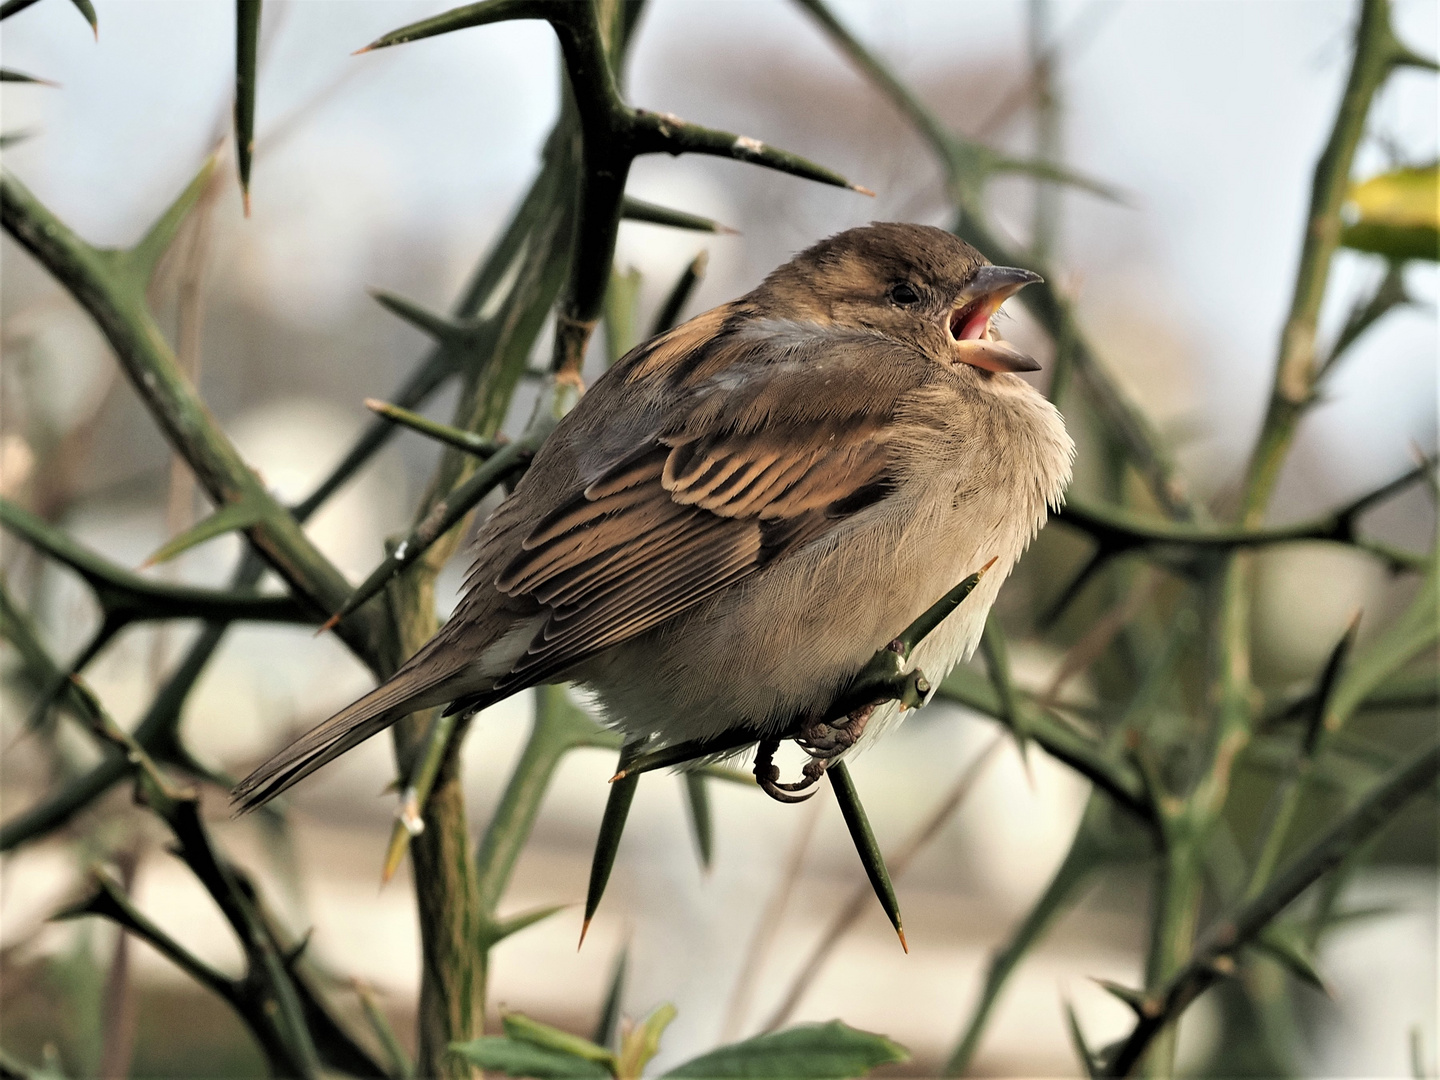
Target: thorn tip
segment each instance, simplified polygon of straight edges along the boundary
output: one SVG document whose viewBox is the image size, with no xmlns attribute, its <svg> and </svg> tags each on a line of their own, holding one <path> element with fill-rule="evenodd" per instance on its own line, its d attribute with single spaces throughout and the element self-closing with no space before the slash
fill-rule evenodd
<svg viewBox="0 0 1440 1080">
<path fill-rule="evenodd" d="M 581 950 L 592 919 L 588 917 L 583 920 L 580 936 L 577 945 L 577 953 Z"/>
<path fill-rule="evenodd" d="M 337 612 L 328 619 L 316 631 L 314 636 L 318 637 L 331 630 L 338 624 L 341 618 L 341 614 Z"/>
<path fill-rule="evenodd" d="M 905 934 L 902 927 L 897 925 L 896 930 L 903 951 L 908 955 L 908 945 Z"/>
<path fill-rule="evenodd" d="M 876 197 L 876 192 L 864 186 L 856 184 L 851 184 L 850 187 L 853 191 L 869 197 Z"/>
</svg>

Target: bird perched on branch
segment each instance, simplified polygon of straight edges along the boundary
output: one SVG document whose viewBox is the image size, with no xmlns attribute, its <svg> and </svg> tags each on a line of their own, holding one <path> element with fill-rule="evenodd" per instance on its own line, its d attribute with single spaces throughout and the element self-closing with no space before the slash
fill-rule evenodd
<svg viewBox="0 0 1440 1080">
<path fill-rule="evenodd" d="M 234 791 L 238 809 L 252 809 L 410 712 L 446 703 L 452 711 L 474 711 L 534 685 L 565 678 L 592 690 L 607 722 L 647 749 L 752 732 L 757 743 L 795 737 L 819 763 L 803 784 L 780 785 L 765 752 L 756 775 L 770 795 L 789 801 L 834 757 L 895 714 L 894 702 L 832 718 L 826 713 L 872 656 L 962 579 L 995 562 L 968 599 L 917 646 L 907 663 L 938 679 L 975 648 L 998 588 L 1068 483 L 1074 446 L 1055 407 L 1014 373 L 1040 366 L 998 336 L 991 319 L 1005 299 L 1039 277 L 1027 271 L 989 265 L 977 251 L 943 230 L 910 224 L 874 224 L 825 239 L 774 271 L 753 291 L 640 345 L 600 378 L 552 433 L 519 483 L 480 531 L 464 597 L 445 626 L 385 683 L 319 725 L 253 772 Z"/>
</svg>

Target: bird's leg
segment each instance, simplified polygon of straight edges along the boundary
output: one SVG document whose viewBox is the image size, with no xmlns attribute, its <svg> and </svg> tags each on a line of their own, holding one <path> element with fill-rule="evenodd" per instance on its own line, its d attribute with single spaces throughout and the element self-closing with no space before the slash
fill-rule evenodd
<svg viewBox="0 0 1440 1080">
<path fill-rule="evenodd" d="M 780 743 L 778 738 L 771 737 L 759 741 L 754 768 L 754 774 L 761 789 L 772 798 L 783 803 L 797 803 L 807 801 L 814 793 L 813 789 L 802 795 L 792 793 L 813 788 L 825 771 L 826 761 L 818 758 L 812 760 L 804 767 L 802 780 L 794 783 L 779 783 L 779 768 L 773 764 L 773 756 Z"/>
</svg>

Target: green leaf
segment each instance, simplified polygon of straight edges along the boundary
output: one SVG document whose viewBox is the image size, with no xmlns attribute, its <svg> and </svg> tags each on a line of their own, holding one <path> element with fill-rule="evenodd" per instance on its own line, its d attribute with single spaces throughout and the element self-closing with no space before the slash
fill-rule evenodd
<svg viewBox="0 0 1440 1080">
<path fill-rule="evenodd" d="M 903 929 L 897 898 L 881 853 L 852 780 L 843 761 L 837 761 L 830 765 L 825 774 L 830 778 L 842 814 L 868 878 L 882 907 L 895 929 L 903 949 L 908 953 L 908 946 Z"/>
<path fill-rule="evenodd" d="M 1395 260 L 1412 259 L 1437 260 L 1440 256 L 1440 161 L 1426 166 L 1402 168 L 1369 179 L 1352 187 L 1349 193 L 1349 208 L 1354 217 L 1342 230 L 1341 245 L 1354 249 L 1382 255 Z"/>
<path fill-rule="evenodd" d="M 658 1007 L 623 1038 L 616 1069 L 619 1080 L 640 1080 L 645 1067 L 658 1051 L 663 1032 L 674 1019 L 676 1011 L 673 1005 L 666 1003 Z"/>
<path fill-rule="evenodd" d="M 541 1047 L 531 1043 L 498 1036 L 485 1036 L 466 1043 L 452 1043 L 449 1050 L 479 1068 L 514 1077 L 536 1080 L 588 1080 L 592 1078 L 607 1078 L 612 1075 L 604 1066 L 588 1060 Z"/>
<path fill-rule="evenodd" d="M 608 1070 L 613 1068 L 615 1057 L 610 1051 L 583 1038 L 534 1020 L 520 1013 L 505 1013 L 502 1018 L 502 1025 L 506 1036 L 511 1039 L 602 1065 Z"/>
<path fill-rule="evenodd" d="M 698 772 L 684 772 L 681 777 L 685 790 L 687 807 L 691 826 L 702 868 L 708 871 L 712 865 L 714 841 L 713 834 L 713 822 L 709 794 L 704 775 Z"/>
<path fill-rule="evenodd" d="M 828 1023 L 802 1025 L 728 1045 L 693 1059 L 664 1074 L 664 1079 L 721 1080 L 728 1078 L 749 1078 L 753 1080 L 844 1080 L 865 1075 L 878 1066 L 905 1061 L 910 1057 L 904 1048 L 884 1036 L 853 1029 L 837 1020 Z"/>
<path fill-rule="evenodd" d="M 238 173 L 246 218 L 250 213 L 249 185 L 253 151 L 258 43 L 262 4 L 260 0 L 236 0 L 236 62 L 234 118 Z"/>
<path fill-rule="evenodd" d="M 263 500 L 243 499 L 218 509 L 165 544 L 145 560 L 143 566 L 152 566 L 166 562 L 195 546 L 230 532 L 249 528 L 265 520 L 267 507 Z"/>
</svg>

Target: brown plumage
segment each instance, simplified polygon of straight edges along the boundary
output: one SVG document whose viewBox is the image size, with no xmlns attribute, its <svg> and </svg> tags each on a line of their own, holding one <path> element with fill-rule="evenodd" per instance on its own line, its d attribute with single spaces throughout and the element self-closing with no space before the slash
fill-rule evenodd
<svg viewBox="0 0 1440 1080">
<path fill-rule="evenodd" d="M 772 734 L 823 711 L 870 655 L 961 579 L 995 557 L 999 561 L 968 600 L 917 649 L 911 661 L 937 679 L 974 647 L 995 592 L 1067 483 L 1073 448 L 1056 410 L 1013 372 L 1038 366 L 996 336 L 989 320 L 1002 301 L 1035 275 L 989 266 L 976 251 L 946 232 L 924 226 L 885 224 L 843 232 L 796 256 L 751 292 L 638 347 L 600 378 L 549 438 L 516 488 L 480 531 L 464 597 L 446 626 L 388 681 L 277 754 L 236 787 L 237 808 L 250 810 L 412 710 L 445 703 L 460 709 L 483 707 L 519 690 L 563 677 L 591 688 L 612 725 L 657 747 L 738 728 Z"/>
</svg>

